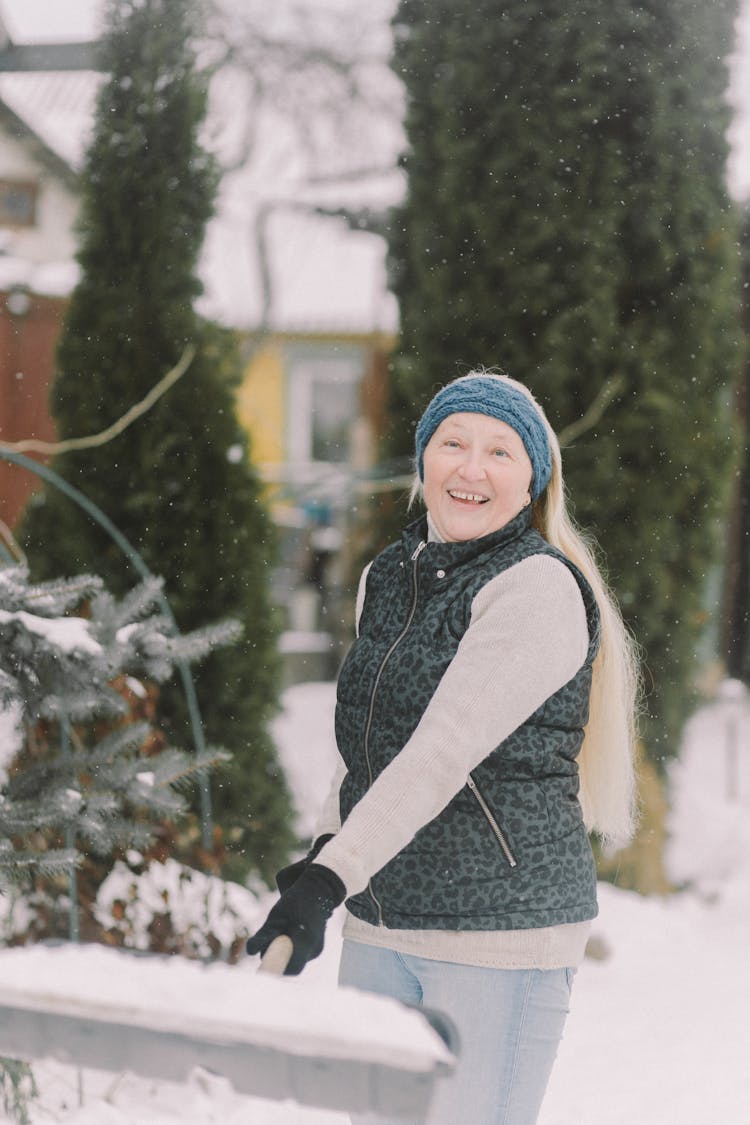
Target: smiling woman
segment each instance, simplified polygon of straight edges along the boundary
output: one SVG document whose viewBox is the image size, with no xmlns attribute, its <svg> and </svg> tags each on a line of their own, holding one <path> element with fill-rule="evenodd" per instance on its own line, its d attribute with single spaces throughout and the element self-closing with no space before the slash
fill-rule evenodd
<svg viewBox="0 0 750 1125">
<path fill-rule="evenodd" d="M 503 421 L 475 413 L 460 413 L 451 415 L 439 424 L 423 452 L 424 499 L 436 530 L 445 542 L 457 542 L 479 538 L 501 528 L 531 503 L 532 465 L 520 435 Z"/>
<path fill-rule="evenodd" d="M 291 936 L 294 949 L 288 972 L 296 973 L 322 950 L 327 917 L 346 898 L 347 911 L 340 977 L 341 983 L 445 1011 L 457 1026 L 462 1049 L 455 1075 L 440 1085 L 429 1125 L 532 1125 L 537 1115 L 565 1023 L 573 975 L 583 956 L 591 920 L 597 912 L 596 875 L 588 829 L 620 842 L 631 828 L 634 676 L 629 640 L 590 554 L 566 514 L 558 442 L 542 410 L 522 383 L 481 372 L 449 382 L 430 402 L 416 430 L 417 487 L 428 509 L 367 567 L 359 587 L 357 638 L 344 663 L 338 681 L 336 734 L 341 763 L 309 857 L 278 875 L 282 897 L 247 948 L 262 953 L 279 933 Z M 353 1118 L 360 1125 L 387 1119 Z"/>
</svg>

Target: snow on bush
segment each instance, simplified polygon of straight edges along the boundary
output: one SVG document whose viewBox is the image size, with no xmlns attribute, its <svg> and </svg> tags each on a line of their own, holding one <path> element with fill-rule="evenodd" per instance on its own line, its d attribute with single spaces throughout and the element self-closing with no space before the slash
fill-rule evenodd
<svg viewBox="0 0 750 1125">
<path fill-rule="evenodd" d="M 750 697 L 743 685 L 732 679 L 720 685 L 716 701 L 698 711 L 687 723 L 680 756 L 669 766 L 670 793 L 669 838 L 666 851 L 666 861 L 670 876 L 677 886 L 691 887 L 708 900 L 750 894 Z"/>
<path fill-rule="evenodd" d="M 266 909 L 267 891 L 259 885 L 255 890 L 205 874 L 167 858 L 164 862 L 150 861 L 141 871 L 132 869 L 140 863 L 141 857 L 132 851 L 128 856 L 131 865 L 119 860 L 99 888 L 94 909 L 95 918 L 116 943 L 132 949 L 181 954 L 192 958 L 237 961 L 249 934 L 262 922 Z"/>
<path fill-rule="evenodd" d="M 38 918 L 38 911 L 32 901 L 32 896 L 21 891 L 15 886 L 6 887 L 0 897 L 0 945 L 14 945 L 18 938 L 30 932 Z"/>
<path fill-rule="evenodd" d="M 0 786 L 4 786 L 7 781 L 7 767 L 22 747 L 23 741 L 22 718 L 22 707 L 18 701 L 9 701 L 5 707 L 0 707 Z"/>
</svg>

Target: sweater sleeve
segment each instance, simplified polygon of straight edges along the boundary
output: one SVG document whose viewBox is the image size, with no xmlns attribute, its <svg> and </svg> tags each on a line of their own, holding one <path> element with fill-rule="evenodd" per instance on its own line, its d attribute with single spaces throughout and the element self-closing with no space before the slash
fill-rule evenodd
<svg viewBox="0 0 750 1125">
<path fill-rule="evenodd" d="M 469 627 L 411 738 L 356 805 L 334 839 L 321 850 L 317 860 L 339 874 L 350 896 L 365 888 L 369 879 L 410 842 L 418 830 L 435 818 L 465 784 L 470 771 L 549 698 L 574 676 L 585 660 L 589 641 L 585 610 L 579 587 L 569 568 L 556 559 L 541 555 L 525 559 L 490 581 L 474 598 Z"/>
<path fill-rule="evenodd" d="M 337 834 L 341 826 L 339 796 L 340 789 L 347 772 L 346 765 L 339 756 L 328 794 L 314 827 L 313 841 L 325 834 Z"/>
</svg>

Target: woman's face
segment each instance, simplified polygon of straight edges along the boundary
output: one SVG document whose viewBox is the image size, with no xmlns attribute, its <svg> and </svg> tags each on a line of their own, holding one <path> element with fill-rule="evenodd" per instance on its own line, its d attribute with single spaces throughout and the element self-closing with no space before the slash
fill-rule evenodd
<svg viewBox="0 0 750 1125">
<path fill-rule="evenodd" d="M 447 541 L 459 542 L 479 538 L 498 530 L 515 517 L 530 500 L 532 465 L 521 438 L 515 430 L 505 422 L 478 413 L 456 413 L 442 420 L 424 449 L 424 497 L 427 508 L 438 532 Z"/>
</svg>

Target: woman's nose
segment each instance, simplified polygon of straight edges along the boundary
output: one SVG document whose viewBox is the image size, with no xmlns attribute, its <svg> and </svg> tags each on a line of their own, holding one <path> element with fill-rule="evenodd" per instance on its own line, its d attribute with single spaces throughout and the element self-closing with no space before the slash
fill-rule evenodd
<svg viewBox="0 0 750 1125">
<path fill-rule="evenodd" d="M 483 479 L 486 475 L 486 470 L 481 453 L 478 451 L 467 450 L 461 464 L 461 471 L 463 476 L 467 479 L 472 480 Z"/>
</svg>

